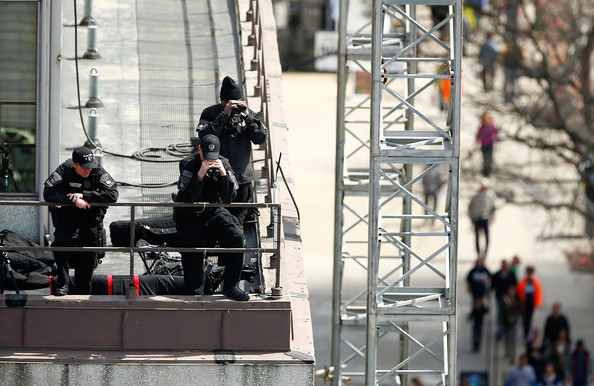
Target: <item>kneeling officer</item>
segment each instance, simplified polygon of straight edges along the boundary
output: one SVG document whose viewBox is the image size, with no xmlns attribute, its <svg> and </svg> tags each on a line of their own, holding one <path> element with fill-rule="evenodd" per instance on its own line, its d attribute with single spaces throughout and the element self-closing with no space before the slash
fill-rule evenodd
<svg viewBox="0 0 594 386">
<path fill-rule="evenodd" d="M 190 203 L 198 202 L 219 203 L 230 203 L 235 196 L 238 186 L 234 173 L 227 159 L 219 156 L 220 146 L 219 137 L 209 134 L 201 138 L 197 151 L 184 158 L 179 164 L 180 172 L 176 201 Z M 174 208 L 177 232 L 177 246 L 182 247 L 213 247 L 217 241 L 222 248 L 244 248 L 245 242 L 239 222 L 226 208 L 219 207 L 211 208 Z M 238 287 L 243 265 L 243 253 L 226 253 L 219 257 L 219 261 L 225 261 L 225 269 L 223 279 L 223 294 L 232 299 L 240 301 L 249 300 L 249 295 Z M 204 282 L 203 253 L 182 253 L 182 264 L 184 271 L 184 279 L 186 287 L 190 293 L 200 295 Z"/>
</svg>

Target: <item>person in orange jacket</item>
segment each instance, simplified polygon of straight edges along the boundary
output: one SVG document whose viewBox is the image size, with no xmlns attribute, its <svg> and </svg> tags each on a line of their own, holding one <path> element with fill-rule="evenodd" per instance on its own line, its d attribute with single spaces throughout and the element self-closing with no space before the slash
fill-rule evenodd
<svg viewBox="0 0 594 386">
<path fill-rule="evenodd" d="M 517 285 L 517 292 L 521 302 L 522 308 L 524 340 L 528 339 L 530 333 L 532 318 L 534 310 L 542 305 L 543 299 L 542 287 L 540 281 L 534 274 L 534 266 L 526 266 L 526 275 Z"/>
</svg>

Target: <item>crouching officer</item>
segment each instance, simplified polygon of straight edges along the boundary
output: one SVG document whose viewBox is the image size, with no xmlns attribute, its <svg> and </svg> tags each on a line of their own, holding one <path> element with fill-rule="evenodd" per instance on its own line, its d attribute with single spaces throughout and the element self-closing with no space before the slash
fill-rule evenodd
<svg viewBox="0 0 594 386">
<path fill-rule="evenodd" d="M 91 203 L 113 203 L 117 201 L 119 195 L 116 182 L 95 160 L 91 149 L 80 147 L 74 150 L 71 158 L 60 164 L 44 183 L 44 199 L 48 202 L 68 204 L 75 204 L 70 206 L 49 207 L 55 231 L 52 246 L 61 247 L 70 247 L 75 245 L 73 238 L 77 234 L 76 246 L 98 247 L 103 226 L 103 219 L 108 207 L 93 207 Z M 69 262 L 71 258 L 75 260 L 75 289 L 70 293 L 83 294 L 90 294 L 92 276 L 96 263 L 96 252 L 83 252 L 72 254 L 68 252 L 54 251 L 54 257 L 57 265 L 58 287 L 54 292 L 55 296 L 67 295 L 70 290 Z"/>
<path fill-rule="evenodd" d="M 230 203 L 237 192 L 237 180 L 227 159 L 219 156 L 220 142 L 217 136 L 210 134 L 201 138 L 197 151 L 184 158 L 179 164 L 180 172 L 176 201 L 188 203 L 200 202 L 217 203 Z M 174 208 L 177 233 L 177 246 L 182 247 L 213 247 L 217 241 L 222 248 L 244 248 L 245 240 L 238 221 L 226 208 L 220 207 L 210 208 Z M 249 295 L 238 287 L 243 265 L 243 253 L 224 253 L 225 269 L 223 277 L 223 294 L 232 299 L 240 301 L 249 300 Z M 204 282 L 204 253 L 182 253 L 182 263 L 186 288 L 192 294 L 201 295 Z"/>
</svg>

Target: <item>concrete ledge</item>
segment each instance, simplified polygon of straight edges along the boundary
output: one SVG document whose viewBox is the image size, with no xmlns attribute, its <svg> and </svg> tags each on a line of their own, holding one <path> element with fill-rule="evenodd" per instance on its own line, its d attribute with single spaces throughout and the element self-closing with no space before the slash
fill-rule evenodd
<svg viewBox="0 0 594 386">
<path fill-rule="evenodd" d="M 241 352 L 280 352 L 290 350 L 292 315 L 290 301 L 257 299 L 246 302 L 237 302 L 218 296 L 141 297 L 131 300 L 121 296 L 70 296 L 62 298 L 36 295 L 1 295 L 0 302 L 0 347 L 27 348 L 110 350 L 126 351 L 133 350 L 157 350 L 162 351 L 185 350 L 202 350 L 206 351 L 225 350 Z"/>
</svg>

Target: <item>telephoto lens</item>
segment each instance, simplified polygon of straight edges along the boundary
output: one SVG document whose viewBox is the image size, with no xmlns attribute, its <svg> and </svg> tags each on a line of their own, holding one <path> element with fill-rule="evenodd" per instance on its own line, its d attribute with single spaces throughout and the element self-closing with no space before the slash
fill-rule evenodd
<svg viewBox="0 0 594 386">
<path fill-rule="evenodd" d="M 205 175 L 205 177 L 213 181 L 218 181 L 219 175 L 220 177 L 220 173 L 219 169 L 215 168 L 211 168 L 209 169 L 208 169 Z"/>
<path fill-rule="evenodd" d="M 243 105 L 234 105 L 232 108 L 232 113 L 235 115 L 242 113 L 245 113 L 247 110 L 247 106 Z"/>
</svg>

